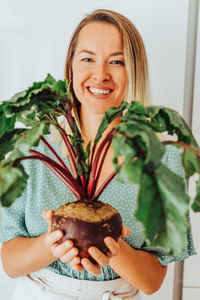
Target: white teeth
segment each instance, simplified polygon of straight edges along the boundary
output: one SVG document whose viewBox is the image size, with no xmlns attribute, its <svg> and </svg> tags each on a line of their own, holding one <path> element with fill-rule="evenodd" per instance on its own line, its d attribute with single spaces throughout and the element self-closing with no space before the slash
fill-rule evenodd
<svg viewBox="0 0 200 300">
<path fill-rule="evenodd" d="M 94 94 L 95 95 L 106 95 L 110 93 L 111 91 L 111 90 L 97 89 L 89 87 L 90 92 Z"/>
</svg>

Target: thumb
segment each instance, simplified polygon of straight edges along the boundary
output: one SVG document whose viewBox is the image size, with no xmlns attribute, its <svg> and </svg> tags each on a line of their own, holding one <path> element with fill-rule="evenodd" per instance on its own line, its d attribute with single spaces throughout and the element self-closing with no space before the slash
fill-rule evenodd
<svg viewBox="0 0 200 300">
<path fill-rule="evenodd" d="M 128 237 L 130 235 L 131 231 L 129 227 L 127 226 L 122 225 L 124 226 L 122 226 L 121 237 Z"/>
<path fill-rule="evenodd" d="M 52 218 L 54 211 L 49 209 L 45 209 L 42 213 L 42 216 L 47 223 L 48 223 L 48 227 L 50 228 Z"/>
</svg>

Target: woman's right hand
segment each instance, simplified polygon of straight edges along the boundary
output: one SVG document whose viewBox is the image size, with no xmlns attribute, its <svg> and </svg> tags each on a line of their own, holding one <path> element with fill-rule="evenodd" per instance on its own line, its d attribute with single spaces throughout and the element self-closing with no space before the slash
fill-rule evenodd
<svg viewBox="0 0 200 300">
<path fill-rule="evenodd" d="M 44 240 L 45 244 L 46 247 L 49 248 L 53 256 L 59 259 L 60 259 L 60 261 L 64 263 L 68 263 L 75 269 L 79 271 L 83 270 L 83 268 L 81 264 L 80 265 L 81 260 L 79 256 L 78 257 L 79 250 L 76 248 L 71 240 L 66 240 L 60 244 L 56 244 L 63 236 L 63 232 L 60 230 L 58 230 L 51 232 L 50 229 L 51 222 L 54 211 L 52 210 L 47 209 L 43 211 L 42 215 L 45 220 L 48 224 L 48 231 L 46 235 Z"/>
</svg>

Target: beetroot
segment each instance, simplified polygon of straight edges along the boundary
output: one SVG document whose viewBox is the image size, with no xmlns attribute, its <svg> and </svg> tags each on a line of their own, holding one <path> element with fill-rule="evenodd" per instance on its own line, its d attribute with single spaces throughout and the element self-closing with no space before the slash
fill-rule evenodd
<svg viewBox="0 0 200 300">
<path fill-rule="evenodd" d="M 96 246 L 98 248 L 105 254 L 108 250 L 104 242 L 104 238 L 107 236 L 111 236 L 113 238 L 117 241 L 120 236 L 122 228 L 122 221 L 121 217 L 119 213 L 115 208 L 108 204 L 100 201 L 94 201 L 78 201 L 64 204 L 57 209 L 54 214 L 52 218 L 51 226 L 51 230 L 53 231 L 58 229 L 63 231 L 64 235 L 62 239 L 58 242 L 60 243 L 68 239 L 72 240 L 74 242 L 74 246 L 79 249 L 79 256 L 82 258 L 86 257 L 89 258 L 88 248 L 92 246 Z"/>
</svg>

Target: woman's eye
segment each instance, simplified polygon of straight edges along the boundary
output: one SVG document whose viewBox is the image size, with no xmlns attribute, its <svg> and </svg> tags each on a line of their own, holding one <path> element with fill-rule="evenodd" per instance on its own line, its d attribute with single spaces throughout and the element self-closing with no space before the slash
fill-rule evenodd
<svg viewBox="0 0 200 300">
<path fill-rule="evenodd" d="M 82 61 L 87 62 L 91 62 L 93 60 L 90 58 L 83 58 Z"/>
<path fill-rule="evenodd" d="M 124 65 L 124 62 L 120 60 L 114 60 L 116 61 L 112 61 L 111 64 L 118 65 L 119 64 Z"/>
</svg>

